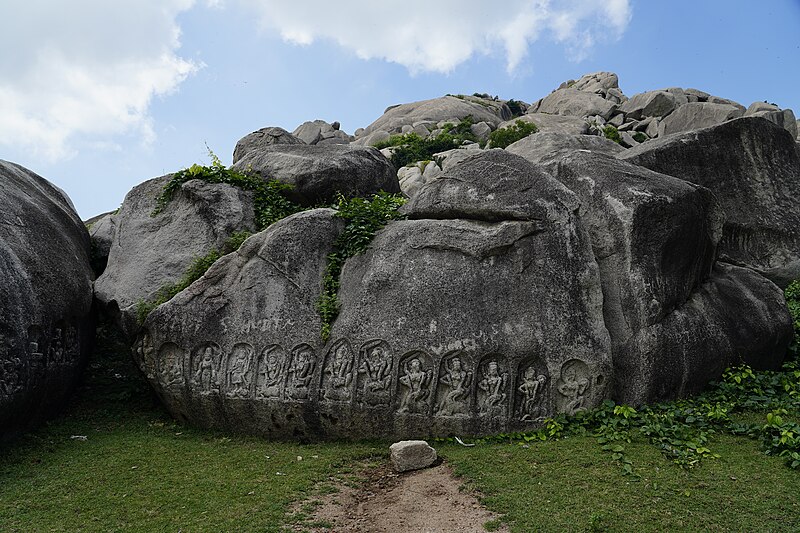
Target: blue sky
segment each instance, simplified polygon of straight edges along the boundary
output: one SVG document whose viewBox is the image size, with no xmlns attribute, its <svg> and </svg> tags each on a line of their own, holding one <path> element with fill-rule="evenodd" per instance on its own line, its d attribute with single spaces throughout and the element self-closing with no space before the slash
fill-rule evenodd
<svg viewBox="0 0 800 533">
<path fill-rule="evenodd" d="M 376 120 L 389 105 L 457 93 L 481 92 L 532 102 L 548 94 L 563 81 L 599 70 L 616 71 L 625 95 L 672 86 L 693 87 L 746 104 L 766 100 L 800 112 L 800 0 L 741 1 L 515 0 L 501 3 L 467 0 L 341 1 L 219 0 L 74 0 L 68 3 L 43 0 L 5 0 L 0 6 L 0 19 L 5 22 L 0 45 L 5 52 L 0 55 L 0 158 L 24 165 L 67 190 L 83 219 L 118 207 L 131 187 L 147 179 L 207 160 L 206 144 L 228 164 L 237 139 L 264 126 L 280 126 L 290 130 L 309 119 L 338 120 L 348 134 Z"/>
</svg>

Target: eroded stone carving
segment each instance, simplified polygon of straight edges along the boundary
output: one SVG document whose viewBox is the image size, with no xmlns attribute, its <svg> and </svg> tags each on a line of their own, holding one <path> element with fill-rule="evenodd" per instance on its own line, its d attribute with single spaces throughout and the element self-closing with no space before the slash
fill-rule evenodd
<svg viewBox="0 0 800 533">
<path fill-rule="evenodd" d="M 433 363 L 430 356 L 418 350 L 407 355 L 401 360 L 399 381 L 399 407 L 396 413 L 403 414 L 427 414 L 430 408 L 431 384 Z"/>
<path fill-rule="evenodd" d="M 46 372 L 47 364 L 47 359 L 41 346 L 42 333 L 40 326 L 32 326 L 28 328 L 28 345 L 29 377 L 32 381 L 36 382 L 42 379 Z"/>
<path fill-rule="evenodd" d="M 215 392 L 219 392 L 219 384 L 218 371 L 220 363 L 220 347 L 214 343 L 206 343 L 195 349 L 192 358 L 192 383 L 201 394 L 209 394 Z"/>
<path fill-rule="evenodd" d="M 184 352 L 178 345 L 172 342 L 166 342 L 160 347 L 158 358 L 160 380 L 163 386 L 169 388 L 179 388 L 183 387 L 185 383 L 184 372 Z"/>
<path fill-rule="evenodd" d="M 234 345 L 232 350 L 228 357 L 228 362 L 226 380 L 226 395 L 235 398 L 246 398 L 249 394 L 251 379 L 251 366 L 254 359 L 254 349 L 250 344 L 244 343 L 238 343 Z"/>
<path fill-rule="evenodd" d="M 298 400 L 304 400 L 308 398 L 310 383 L 313 377 L 313 373 L 316 367 L 315 353 L 313 348 L 309 344 L 303 343 L 294 347 L 291 354 L 291 365 L 288 374 L 286 393 L 288 398 Z"/>
<path fill-rule="evenodd" d="M 388 343 L 382 340 L 374 340 L 366 343 L 361 347 L 361 359 L 358 371 L 357 398 L 359 403 L 373 406 L 390 405 L 390 396 L 392 361 L 392 357 Z"/>
<path fill-rule="evenodd" d="M 4 336 L 0 334 L 0 401 L 1 401 L 18 393 L 24 388 L 26 371 L 25 364 L 18 356 L 12 354 L 9 344 Z"/>
<path fill-rule="evenodd" d="M 473 373 L 465 369 L 463 357 L 459 352 L 443 358 L 437 389 L 437 401 L 435 414 L 439 416 L 469 416 L 470 386 L 472 382 Z"/>
<path fill-rule="evenodd" d="M 547 376 L 543 372 L 539 373 L 535 364 L 531 363 L 519 373 L 517 390 L 518 402 L 517 416 L 520 421 L 539 421 L 545 418 L 546 414 L 546 407 L 544 403 L 546 395 L 546 388 Z"/>
<path fill-rule="evenodd" d="M 354 355 L 349 343 L 346 339 L 340 339 L 334 343 L 327 356 L 322 380 L 321 398 L 330 401 L 340 401 L 344 402 L 349 401 L 352 397 L 352 388 L 354 359 Z"/>
<path fill-rule="evenodd" d="M 585 400 L 585 396 L 589 390 L 591 383 L 588 365 L 584 362 L 578 359 L 571 359 L 563 364 L 561 370 L 561 376 L 556 387 L 562 398 L 562 412 L 571 415 L 586 409 Z"/>
<path fill-rule="evenodd" d="M 260 399 L 277 399 L 281 398 L 283 384 L 285 380 L 286 366 L 286 357 L 283 349 L 280 345 L 274 344 L 266 347 L 262 352 L 258 367 L 256 389 L 256 397 Z"/>
<path fill-rule="evenodd" d="M 56 327 L 51 340 L 48 353 L 48 360 L 50 364 L 61 365 L 65 363 L 65 352 L 63 344 L 63 331 L 61 327 Z"/>
<path fill-rule="evenodd" d="M 506 415 L 508 394 L 507 391 L 508 375 L 502 358 L 498 356 L 490 356 L 480 365 L 479 370 L 480 379 L 477 384 L 478 386 L 478 407 L 480 416 L 495 416 L 502 417 Z"/>
</svg>

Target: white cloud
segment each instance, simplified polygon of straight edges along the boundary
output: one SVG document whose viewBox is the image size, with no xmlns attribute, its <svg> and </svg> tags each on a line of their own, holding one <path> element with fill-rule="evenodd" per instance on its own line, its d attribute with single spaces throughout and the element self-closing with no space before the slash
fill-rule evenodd
<svg viewBox="0 0 800 533">
<path fill-rule="evenodd" d="M 586 57 L 597 42 L 606 39 L 618 38 L 627 26 L 631 16 L 630 0 L 511 0 L 500 3 L 478 0 L 305 0 L 301 2 L 288 2 L 281 0 L 240 0 L 258 12 L 263 28 L 279 33 L 285 41 L 300 45 L 308 45 L 317 40 L 331 40 L 364 59 L 381 59 L 401 64 L 413 72 L 424 71 L 447 72 L 476 54 L 488 54 L 500 49 L 505 54 L 508 72 L 513 72 L 527 56 L 531 44 L 541 38 L 549 38 L 564 45 L 571 59 L 580 60 Z"/>
<path fill-rule="evenodd" d="M 153 141 L 154 135 L 148 110 L 153 97 L 173 92 L 184 79 L 201 66 L 177 56 L 180 32 L 175 19 L 180 12 L 190 8 L 195 0 L 73 0 L 69 2 L 54 2 L 46 0 L 5 0 L 0 5 L 0 18 L 3 22 L 3 30 L 0 34 L 0 49 L 8 52 L 0 54 L 0 144 L 20 149 L 53 162 L 74 155 L 76 140 L 103 145 L 111 136 L 134 133 L 145 142 Z"/>
</svg>

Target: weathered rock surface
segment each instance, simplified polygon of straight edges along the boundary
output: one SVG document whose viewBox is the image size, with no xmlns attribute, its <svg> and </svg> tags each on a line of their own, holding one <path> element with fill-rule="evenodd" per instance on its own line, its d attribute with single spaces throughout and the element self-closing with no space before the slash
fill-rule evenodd
<svg viewBox="0 0 800 533">
<path fill-rule="evenodd" d="M 573 135 L 562 133 L 552 133 L 540 132 L 522 139 L 508 146 L 506 150 L 514 154 L 521 156 L 534 163 L 546 163 L 560 157 L 569 152 L 588 151 L 612 155 L 626 151 L 620 145 L 604 137 L 585 135 Z"/>
<path fill-rule="evenodd" d="M 638 94 L 632 97 L 620 107 L 620 111 L 624 112 L 626 116 L 632 119 L 639 120 L 645 117 L 664 117 L 676 109 L 680 103 L 678 98 L 675 94 L 665 91 L 660 91 L 656 90 Z"/>
<path fill-rule="evenodd" d="M 0 441 L 8 439 L 33 426 L 63 406 L 85 364 L 92 335 L 92 273 L 89 263 L 90 242 L 86 229 L 75 211 L 62 192 L 43 178 L 16 164 L 0 160 L 0 302 Z"/>
<path fill-rule="evenodd" d="M 234 232 L 255 229 L 252 193 L 226 184 L 212 184 L 199 180 L 187 181 L 160 214 L 151 216 L 156 207 L 156 200 L 171 175 L 167 175 L 144 182 L 128 193 L 116 218 L 116 229 L 106 268 L 95 284 L 95 295 L 111 315 L 115 315 L 126 334 L 133 335 L 137 331 L 136 308 L 139 301 L 152 301 L 161 287 L 178 282 L 194 259 L 205 255 L 213 249 L 221 249 L 226 241 Z"/>
<path fill-rule="evenodd" d="M 90 258 L 95 272 L 95 276 L 99 277 L 105 269 L 113 242 L 114 236 L 116 232 L 116 213 L 108 213 L 100 217 L 90 224 L 88 229 L 91 242 L 91 247 Z"/>
<path fill-rule="evenodd" d="M 660 136 L 700 129 L 719 124 L 742 116 L 744 110 L 726 103 L 695 102 L 687 104 L 679 107 L 673 112 L 662 120 L 659 132 Z"/>
<path fill-rule="evenodd" d="M 203 278 L 149 315 L 138 360 L 175 416 L 203 425 L 277 436 L 350 437 L 489 432 L 530 425 L 553 412 L 573 412 L 595 405 L 606 395 L 611 370 L 598 275 L 586 232 L 578 225 L 576 199 L 569 191 L 522 159 L 499 149 L 470 156 L 450 173 L 425 185 L 408 212 L 416 219 L 392 223 L 379 233 L 368 252 L 347 261 L 342 277 L 341 313 L 326 344 L 319 339 L 320 322 L 315 308 L 326 258 L 341 227 L 329 209 L 295 214 L 245 242 L 239 251 L 216 263 Z M 490 197 L 499 192 L 519 205 L 510 207 Z M 442 206 L 430 202 L 439 197 L 447 199 Z M 441 190 L 441 194 L 424 194 L 427 189 Z"/>
<path fill-rule="evenodd" d="M 558 89 L 543 99 L 535 110 L 536 112 L 571 116 L 582 118 L 589 116 L 598 115 L 608 120 L 617 109 L 617 105 L 598 95 L 568 87 L 569 88 Z"/>
<path fill-rule="evenodd" d="M 768 120 L 787 130 L 793 138 L 797 138 L 798 134 L 797 121 L 792 109 L 781 110 L 777 105 L 760 102 L 755 102 L 745 111 L 744 116 L 758 116 Z"/>
<path fill-rule="evenodd" d="M 315 410 L 325 350 L 320 337 L 321 321 L 315 305 L 320 295 L 326 260 L 343 225 L 331 209 L 315 209 L 290 216 L 248 239 L 237 251 L 222 258 L 210 268 L 204 276 L 171 300 L 155 309 L 148 318 L 136 352 L 137 361 L 173 415 L 203 426 L 290 437 L 321 436 L 319 415 Z"/>
<path fill-rule="evenodd" d="M 624 160 L 707 187 L 717 195 L 726 217 L 720 251 L 723 260 L 755 269 L 782 287 L 800 276 L 800 156 L 790 134 L 775 124 L 759 117 L 746 117 L 717 126 L 651 141 L 619 155 Z"/>
<path fill-rule="evenodd" d="M 258 130 L 247 135 L 238 141 L 233 152 L 233 164 L 242 159 L 247 153 L 261 149 L 266 146 L 278 144 L 304 144 L 304 141 L 280 127 L 267 127 Z"/>
<path fill-rule="evenodd" d="M 408 440 L 394 443 L 390 446 L 390 457 L 393 467 L 396 472 L 404 472 L 426 468 L 434 464 L 438 458 L 436 450 L 429 445 L 426 441 L 418 440 Z"/>
<path fill-rule="evenodd" d="M 293 133 L 293 135 L 309 145 L 326 144 L 348 144 L 354 139 L 344 132 L 340 130 L 340 126 L 338 122 L 330 124 L 322 120 L 315 120 L 302 123 Z"/>
<path fill-rule="evenodd" d="M 379 131 L 384 131 L 390 134 L 401 133 L 404 125 L 412 126 L 416 123 L 428 123 L 437 124 L 443 121 L 449 121 L 455 123 L 471 115 L 475 122 L 485 122 L 495 127 L 499 123 L 511 118 L 511 112 L 505 104 L 482 98 L 446 96 L 444 97 L 395 106 L 389 109 L 377 120 L 365 128 L 364 135 Z"/>
<path fill-rule="evenodd" d="M 334 201 L 338 192 L 346 196 L 367 196 L 382 191 L 395 193 L 400 191 L 395 169 L 383 155 L 373 148 L 344 145 L 272 145 L 249 153 L 234 165 L 235 169 L 254 173 L 265 178 L 275 179 L 294 186 L 288 194 L 294 201 L 307 206 L 317 205 Z"/>
<path fill-rule="evenodd" d="M 551 132 L 579 135 L 588 133 L 588 125 L 584 119 L 578 117 L 557 115 L 542 113 L 529 113 L 520 117 L 501 123 L 497 129 L 508 127 L 514 125 L 517 120 L 521 120 L 534 123 L 537 127 L 540 133 Z"/>
</svg>

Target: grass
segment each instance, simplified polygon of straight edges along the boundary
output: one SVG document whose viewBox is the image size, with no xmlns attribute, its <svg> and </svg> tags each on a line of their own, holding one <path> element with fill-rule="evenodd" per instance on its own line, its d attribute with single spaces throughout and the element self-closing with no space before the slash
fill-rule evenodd
<svg viewBox="0 0 800 533">
<path fill-rule="evenodd" d="M 782 459 L 764 456 L 756 441 L 721 434 L 711 441 L 721 457 L 694 469 L 682 469 L 668 462 L 656 448 L 641 440 L 628 444 L 628 454 L 635 458 L 636 469 L 641 476 L 639 481 L 624 477 L 592 437 L 576 437 L 558 441 L 539 442 L 526 447 L 508 444 L 488 444 L 467 448 L 451 444 L 439 445 L 439 451 L 455 468 L 456 475 L 462 476 L 468 487 L 479 492 L 483 503 L 490 509 L 501 514 L 513 532 L 549 531 L 800 531 L 800 474 L 784 465 Z"/>
</svg>

